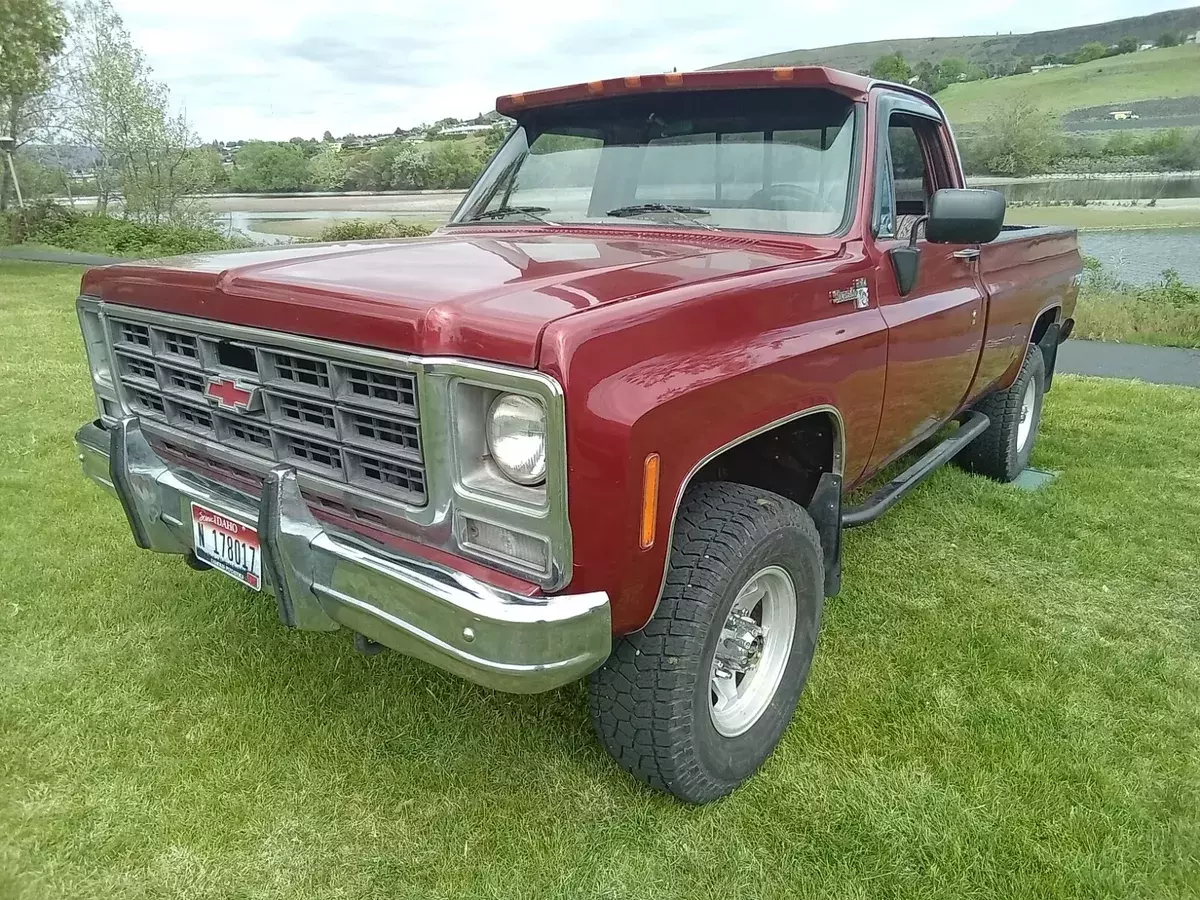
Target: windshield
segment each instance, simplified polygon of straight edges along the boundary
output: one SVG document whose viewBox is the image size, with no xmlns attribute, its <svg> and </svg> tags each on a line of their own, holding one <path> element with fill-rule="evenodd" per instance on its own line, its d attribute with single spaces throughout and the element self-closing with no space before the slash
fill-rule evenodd
<svg viewBox="0 0 1200 900">
<path fill-rule="evenodd" d="M 638 222 L 700 228 L 738 229 L 820 235 L 839 231 L 847 215 L 852 182 L 856 105 L 829 90 L 764 90 L 642 94 L 531 112 L 518 126 L 469 194 L 451 224 L 521 222 L 558 224 Z"/>
</svg>

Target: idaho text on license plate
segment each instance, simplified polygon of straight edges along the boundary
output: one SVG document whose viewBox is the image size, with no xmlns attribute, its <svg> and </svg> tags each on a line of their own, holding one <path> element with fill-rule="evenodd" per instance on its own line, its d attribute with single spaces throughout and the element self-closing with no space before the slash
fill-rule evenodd
<svg viewBox="0 0 1200 900">
<path fill-rule="evenodd" d="M 194 550 L 198 559 L 227 574 L 255 590 L 261 590 L 261 558 L 259 540 L 255 529 L 193 502 L 191 508 Z"/>
</svg>

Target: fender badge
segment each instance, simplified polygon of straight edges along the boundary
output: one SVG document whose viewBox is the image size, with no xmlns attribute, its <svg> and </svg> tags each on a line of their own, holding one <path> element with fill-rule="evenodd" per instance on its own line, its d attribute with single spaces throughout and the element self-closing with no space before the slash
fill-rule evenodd
<svg viewBox="0 0 1200 900">
<path fill-rule="evenodd" d="M 866 278 L 857 278 L 849 288 L 830 291 L 830 300 L 835 304 L 854 302 L 856 309 L 864 309 L 868 307 L 870 300 Z"/>
</svg>

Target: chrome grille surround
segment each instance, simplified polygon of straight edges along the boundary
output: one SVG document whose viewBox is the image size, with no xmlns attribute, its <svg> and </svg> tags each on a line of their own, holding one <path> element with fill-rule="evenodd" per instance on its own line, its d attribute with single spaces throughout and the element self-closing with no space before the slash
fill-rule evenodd
<svg viewBox="0 0 1200 900">
<path fill-rule="evenodd" d="M 80 313 L 100 318 L 107 345 L 119 407 L 125 414 L 139 416 L 148 439 L 180 468 L 207 480 L 223 470 L 251 498 L 265 474 L 280 463 L 295 467 L 301 489 L 312 509 L 482 562 L 535 583 L 550 592 L 562 589 L 570 581 L 572 549 L 567 509 L 565 411 L 561 386 L 551 377 L 533 371 L 448 357 L 420 357 L 104 302 L 87 296 L 79 298 Z M 552 462 L 541 501 L 495 496 L 463 483 L 451 423 L 454 386 L 463 381 L 534 396 L 544 404 L 552 427 L 549 448 Z M 462 545 L 455 524 L 459 513 L 495 521 L 519 531 L 542 536 L 549 544 L 549 572 L 534 571 Z M 257 392 L 249 410 L 227 409 L 206 398 L 197 380 L 217 376 Z"/>
<path fill-rule="evenodd" d="M 417 406 L 416 373 L 411 370 L 375 371 L 336 357 L 301 354 L 272 343 L 237 342 L 238 353 L 228 353 L 229 339 L 209 333 L 199 320 L 191 330 L 109 315 L 108 326 L 118 366 L 118 380 L 140 413 L 174 428 L 218 442 L 246 447 L 247 452 L 371 491 L 412 507 L 424 506 L 427 499 Z M 205 394 L 208 383 L 215 379 L 246 390 L 255 398 L 247 411 L 227 407 Z M 408 435 L 408 443 L 363 439 L 361 428 L 351 427 L 362 417 L 378 422 L 373 431 Z"/>
</svg>

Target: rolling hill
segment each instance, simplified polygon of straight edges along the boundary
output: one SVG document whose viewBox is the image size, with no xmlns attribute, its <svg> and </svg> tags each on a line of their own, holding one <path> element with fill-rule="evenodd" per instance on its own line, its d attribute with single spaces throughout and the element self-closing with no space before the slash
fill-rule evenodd
<svg viewBox="0 0 1200 900">
<path fill-rule="evenodd" d="M 1071 53 L 1086 43 L 1096 41 L 1108 46 L 1129 35 L 1141 41 L 1154 41 L 1164 32 L 1194 32 L 1200 29 L 1200 5 L 1188 8 L 1101 23 L 1026 34 L 989 35 L 900 39 L 787 51 L 720 64 L 711 68 L 726 68 L 822 64 L 849 71 L 864 71 L 880 56 L 900 51 L 912 65 L 924 60 L 933 63 L 947 57 L 959 57 L 980 66 L 1008 61 L 1016 58 Z"/>
<path fill-rule="evenodd" d="M 966 130 L 986 120 L 991 114 L 1019 97 L 1028 100 L 1045 111 L 1061 115 L 1098 106 L 1120 109 L 1135 107 L 1137 102 L 1165 98 L 1190 98 L 1195 102 L 1174 104 L 1171 112 L 1178 116 L 1180 126 L 1195 125 L 1195 115 L 1200 115 L 1200 45 L 1186 45 L 1177 47 L 1151 50 L 1112 57 L 1078 65 L 1032 73 L 951 85 L 936 95 L 953 123 Z M 1154 119 L 1147 118 L 1145 123 L 1160 127 L 1174 125 L 1170 118 Z M 1070 117 L 1063 121 L 1064 127 L 1071 128 Z"/>
</svg>

